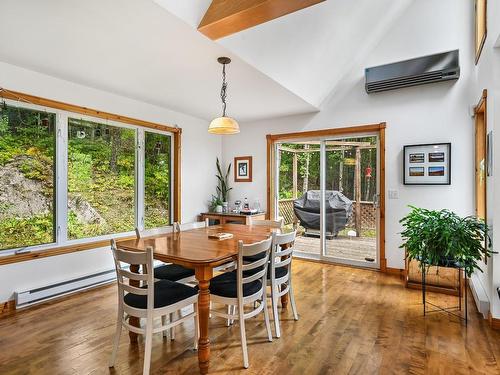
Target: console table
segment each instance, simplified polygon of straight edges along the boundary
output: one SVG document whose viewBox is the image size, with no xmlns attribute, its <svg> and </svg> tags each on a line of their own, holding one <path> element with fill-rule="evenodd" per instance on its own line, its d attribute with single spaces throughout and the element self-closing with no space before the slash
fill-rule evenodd
<svg viewBox="0 0 500 375">
<path fill-rule="evenodd" d="M 207 219 L 212 220 L 216 220 L 221 225 L 231 223 L 236 223 L 240 224 L 249 225 L 251 218 L 257 220 L 261 220 L 265 219 L 266 213 L 262 212 L 249 215 L 244 214 L 232 213 L 222 213 L 210 212 L 200 213 L 201 222 Z"/>
</svg>

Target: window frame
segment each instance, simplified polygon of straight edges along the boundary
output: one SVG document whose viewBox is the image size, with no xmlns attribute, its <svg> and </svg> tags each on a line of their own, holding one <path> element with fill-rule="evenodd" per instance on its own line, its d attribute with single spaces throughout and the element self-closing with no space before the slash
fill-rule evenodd
<svg viewBox="0 0 500 375">
<path fill-rule="evenodd" d="M 55 134 L 54 183 L 54 204 L 53 213 L 55 217 L 55 241 L 50 243 L 0 250 L 0 265 L 42 257 L 56 255 L 106 246 L 105 242 L 113 238 L 118 239 L 135 237 L 135 230 L 72 240 L 68 239 L 68 140 L 69 118 L 80 119 L 107 125 L 134 130 L 135 134 L 135 150 L 134 223 L 135 227 L 142 229 L 145 215 L 145 150 L 144 145 L 145 131 L 170 136 L 170 198 L 169 207 L 171 223 L 180 219 L 180 189 L 175 187 L 180 185 L 180 148 L 180 141 L 181 129 L 177 127 L 171 127 L 134 119 L 81 107 L 4 90 L 0 90 L 0 100 L 4 100 L 8 105 L 55 114 L 56 118 Z M 34 98 L 45 103 L 40 104 L 23 98 Z M 69 110 L 59 108 L 69 106 Z M 74 107 L 78 111 L 71 111 Z"/>
</svg>

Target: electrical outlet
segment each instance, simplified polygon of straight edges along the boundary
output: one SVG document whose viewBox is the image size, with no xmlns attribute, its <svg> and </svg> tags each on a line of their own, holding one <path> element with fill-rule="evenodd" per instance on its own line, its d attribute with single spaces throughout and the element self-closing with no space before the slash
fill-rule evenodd
<svg viewBox="0 0 500 375">
<path fill-rule="evenodd" d="M 399 194 L 398 190 L 388 190 L 388 198 L 391 199 L 397 199 L 399 198 Z"/>
</svg>

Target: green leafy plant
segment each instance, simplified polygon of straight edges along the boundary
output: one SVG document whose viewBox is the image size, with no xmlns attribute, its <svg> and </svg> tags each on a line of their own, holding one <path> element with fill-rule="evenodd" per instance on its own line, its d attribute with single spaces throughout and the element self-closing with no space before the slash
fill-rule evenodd
<svg viewBox="0 0 500 375">
<path fill-rule="evenodd" d="M 210 211 L 214 212 L 217 206 L 222 206 L 223 202 L 219 197 L 212 195 L 212 197 L 210 203 L 209 202 Z"/>
<path fill-rule="evenodd" d="M 477 264 L 482 258 L 490 256 L 493 252 L 489 250 L 491 242 L 488 232 L 488 228 L 484 221 L 473 216 L 461 217 L 449 210 L 430 210 L 409 206 L 413 210 L 399 221 L 405 229 L 400 233 L 404 241 L 400 248 L 406 248 L 408 259 L 418 260 L 423 271 L 425 266 L 442 266 L 457 264 L 464 268 L 469 278 L 476 268 L 481 270 Z"/>
<path fill-rule="evenodd" d="M 218 198 L 223 202 L 227 202 L 228 200 L 228 194 L 230 190 L 232 190 L 233 189 L 229 187 L 228 180 L 231 168 L 231 163 L 229 163 L 229 165 L 225 174 L 223 172 L 220 163 L 219 159 L 217 158 L 216 162 L 217 172 L 216 176 L 218 180 L 218 185 L 216 189 L 217 193 L 217 198 Z"/>
</svg>

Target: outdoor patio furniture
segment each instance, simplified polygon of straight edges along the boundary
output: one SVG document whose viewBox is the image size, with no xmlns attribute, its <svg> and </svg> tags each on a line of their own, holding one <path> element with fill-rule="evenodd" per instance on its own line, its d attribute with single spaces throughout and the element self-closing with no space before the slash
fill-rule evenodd
<svg viewBox="0 0 500 375">
<path fill-rule="evenodd" d="M 325 196 L 326 234 L 337 236 L 339 231 L 343 230 L 351 217 L 353 209 L 352 202 L 339 191 L 330 191 L 326 190 Z M 296 216 L 300 222 L 301 226 L 305 228 L 306 232 L 313 230 L 319 231 L 320 227 L 320 190 L 309 190 L 300 198 L 294 201 L 294 211 Z"/>
</svg>

